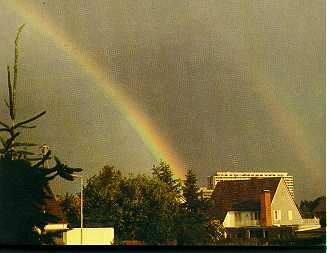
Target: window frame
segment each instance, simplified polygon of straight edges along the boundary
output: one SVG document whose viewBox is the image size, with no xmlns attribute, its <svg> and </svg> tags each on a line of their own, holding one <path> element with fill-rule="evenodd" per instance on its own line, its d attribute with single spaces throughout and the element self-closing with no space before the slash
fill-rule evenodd
<svg viewBox="0 0 327 253">
<path fill-rule="evenodd" d="M 273 218 L 274 216 L 274 220 L 278 221 L 281 220 L 281 210 L 274 210 L 273 215 L 274 213 Z"/>
</svg>

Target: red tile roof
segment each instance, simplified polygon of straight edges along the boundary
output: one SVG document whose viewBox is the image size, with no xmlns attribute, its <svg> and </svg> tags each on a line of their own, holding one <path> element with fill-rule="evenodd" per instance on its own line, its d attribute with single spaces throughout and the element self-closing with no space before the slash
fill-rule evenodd
<svg viewBox="0 0 327 253">
<path fill-rule="evenodd" d="M 271 193 L 271 201 L 273 198 L 281 178 L 253 178 L 248 180 L 240 180 L 224 181 L 218 182 L 213 193 L 211 198 L 214 200 L 214 206 L 212 211 L 218 218 L 223 219 L 228 211 L 255 210 L 260 210 L 260 193 L 264 190 L 269 190 Z"/>
<path fill-rule="evenodd" d="M 45 211 L 50 214 L 55 216 L 60 219 L 59 220 L 58 222 L 55 222 L 59 224 L 64 224 L 68 223 L 62 210 L 60 209 L 59 202 L 53 198 L 46 200 Z M 51 223 L 53 222 L 48 222 Z"/>
<path fill-rule="evenodd" d="M 64 224 L 68 223 L 66 218 L 64 214 L 59 205 L 59 201 L 57 200 L 50 187 L 49 186 L 44 189 L 46 197 L 45 204 L 43 208 L 45 212 L 46 212 L 57 217 L 59 219 L 58 222 L 54 222 L 60 224 Z M 49 221 L 49 224 L 54 223 Z"/>
</svg>

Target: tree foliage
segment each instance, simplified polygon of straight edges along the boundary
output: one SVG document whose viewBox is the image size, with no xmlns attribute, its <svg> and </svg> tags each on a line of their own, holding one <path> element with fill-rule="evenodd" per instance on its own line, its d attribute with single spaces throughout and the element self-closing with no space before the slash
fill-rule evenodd
<svg viewBox="0 0 327 253">
<path fill-rule="evenodd" d="M 153 165 L 152 170 L 153 177 L 165 183 L 171 190 L 177 192 L 175 193 L 181 194 L 182 192 L 182 188 L 180 179 L 178 179 L 174 178 L 172 170 L 169 164 L 163 160 L 160 160 L 159 164 L 157 165 Z"/>
<path fill-rule="evenodd" d="M 100 174 L 91 178 L 88 182 L 85 188 L 85 217 L 86 226 L 92 226 L 115 227 L 115 232 L 116 240 L 120 241 L 129 240 L 139 240 L 151 244 L 163 244 L 168 240 L 175 237 L 174 222 L 174 218 L 177 213 L 179 204 L 176 197 L 176 193 L 171 191 L 170 187 L 165 183 L 157 179 L 142 175 L 123 177 L 120 172 L 109 166 L 105 166 Z"/>
<path fill-rule="evenodd" d="M 179 217 L 178 226 L 178 234 L 177 239 L 179 244 L 186 245 L 194 245 L 213 244 L 216 243 L 212 241 L 210 225 L 211 221 L 211 218 L 209 214 L 210 204 L 210 200 L 204 199 L 200 196 L 199 187 L 197 183 L 197 179 L 195 174 L 192 170 L 188 170 L 186 175 L 186 179 L 183 186 L 183 196 L 185 201 L 182 205 Z"/>
<path fill-rule="evenodd" d="M 17 89 L 19 52 L 18 47 L 20 37 L 24 24 L 18 30 L 15 41 L 15 55 L 13 71 L 9 65 L 7 66 L 8 88 L 8 98 L 5 103 L 9 111 L 9 124 L 1 120 L 0 139 L 2 146 L 0 150 L 0 199 L 1 203 L 0 208 L 0 244 L 39 244 L 45 241 L 49 243 L 52 239 L 47 235 L 43 235 L 45 225 L 50 221 L 55 222 L 56 217 L 44 212 L 43 208 L 47 198 L 50 198 L 52 194 L 48 182 L 58 176 L 68 180 L 73 180 L 72 173 L 82 171 L 78 168 L 71 168 L 64 164 L 55 156 L 55 166 L 46 169 L 45 162 L 50 159 L 51 151 L 41 156 L 35 154 L 27 149 L 37 145 L 32 143 L 18 142 L 17 137 L 21 135 L 17 130 L 35 128 L 35 125 L 28 125 L 43 116 L 47 112 L 43 111 L 28 119 L 17 122 L 16 117 L 16 99 Z"/>
<path fill-rule="evenodd" d="M 85 222 L 86 226 L 99 227 L 108 227 L 112 226 L 116 227 L 117 222 L 116 215 L 119 215 L 121 212 L 117 202 L 117 198 L 119 193 L 121 184 L 123 179 L 119 171 L 115 171 L 113 167 L 109 166 L 105 166 L 99 175 L 93 177 L 88 180 L 87 184 L 84 189 L 85 211 Z"/>
<path fill-rule="evenodd" d="M 200 208 L 200 202 L 199 195 L 200 197 L 199 188 L 197 184 L 197 180 L 196 176 L 192 170 L 188 170 L 187 172 L 186 179 L 183 189 L 183 195 L 186 202 L 186 206 L 190 211 L 195 212 Z"/>
<path fill-rule="evenodd" d="M 80 196 L 74 196 L 76 195 L 66 193 L 65 195 L 59 198 L 59 205 L 61 209 L 65 215 L 65 217 L 67 220 L 71 227 L 79 227 L 80 225 L 80 214 L 81 216 L 80 209 Z"/>
<path fill-rule="evenodd" d="M 222 240 L 226 239 L 225 238 L 226 231 L 219 219 L 215 218 L 216 217 L 212 217 L 208 220 L 207 224 L 208 240 L 208 244 L 213 244 L 211 245 L 219 244 Z"/>
<path fill-rule="evenodd" d="M 13 70 L 12 72 L 10 65 L 7 65 L 7 76 L 8 94 L 9 102 L 5 99 L 5 103 L 8 108 L 9 112 L 10 122 L 9 124 L 2 121 L 0 121 L 1 128 L 0 132 L 3 132 L 7 134 L 7 138 L 5 139 L 1 137 L 0 140 L 3 147 L 0 151 L 2 155 L 2 158 L 13 160 L 14 159 L 19 159 L 33 153 L 17 148 L 21 148 L 35 146 L 35 144 L 31 143 L 17 142 L 16 139 L 21 133 L 17 131 L 22 128 L 35 128 L 35 126 L 27 125 L 34 121 L 43 116 L 46 112 L 44 111 L 28 119 L 16 123 L 16 97 L 17 89 L 18 69 L 18 65 L 19 53 L 18 46 L 21 33 L 24 26 L 25 25 L 21 25 L 18 30 L 15 41 L 15 56 Z M 13 71 L 13 81 L 11 77 Z"/>
<path fill-rule="evenodd" d="M 47 181 L 41 169 L 33 169 L 29 163 L 29 162 L 22 160 L 4 160 L 0 160 L 0 181 L 1 179 L 0 185 L 1 189 L 0 194 L 0 218 L 0 234 L 1 244 L 33 244 L 38 243 L 42 239 L 37 231 L 37 228 L 42 228 L 46 225 L 48 221 L 57 222 L 56 218 L 46 213 L 42 212 L 42 207 L 45 203 L 44 190 L 48 188 Z"/>
<path fill-rule="evenodd" d="M 121 242 L 127 240 L 135 240 L 142 241 L 146 244 L 154 245 L 165 244 L 171 240 L 176 240 L 179 245 L 194 245 L 213 244 L 214 237 L 216 241 L 218 236 L 213 233 L 214 227 L 208 213 L 208 201 L 197 199 L 198 193 L 186 188 L 191 187 L 198 189 L 195 176 L 193 172 L 188 173 L 186 186 L 184 188 L 186 197 L 186 202 L 181 201 L 181 186 L 179 180 L 175 180 L 171 169 L 169 165 L 162 160 L 158 165 L 153 166 L 153 173 L 152 177 L 140 175 L 124 177 L 119 171 L 110 166 L 105 166 L 99 174 L 90 178 L 84 190 L 85 208 L 85 224 L 89 227 L 114 227 L 115 233 L 116 241 Z"/>
<path fill-rule="evenodd" d="M 325 196 L 321 196 L 311 201 L 305 200 L 301 201 L 300 204 L 300 210 L 304 218 L 313 218 L 314 216 L 313 210 L 314 212 L 314 210 L 318 205 L 321 201 L 324 202 L 325 202 L 326 197 Z"/>
</svg>

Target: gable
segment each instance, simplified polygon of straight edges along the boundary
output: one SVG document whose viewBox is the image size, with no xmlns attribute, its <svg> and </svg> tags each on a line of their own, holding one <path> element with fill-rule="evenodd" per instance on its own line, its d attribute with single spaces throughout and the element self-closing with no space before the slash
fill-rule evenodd
<svg viewBox="0 0 327 253">
<path fill-rule="evenodd" d="M 303 221 L 299 211 L 295 203 L 293 198 L 292 198 L 288 189 L 283 179 L 279 181 L 279 183 L 274 196 L 271 203 L 272 215 L 272 219 L 273 224 L 290 225 L 301 224 Z M 274 220 L 274 216 L 273 214 L 275 210 L 279 210 L 281 213 L 281 219 L 277 221 L 278 220 Z M 292 218 L 290 221 L 288 213 L 290 210 L 292 213 Z"/>
</svg>

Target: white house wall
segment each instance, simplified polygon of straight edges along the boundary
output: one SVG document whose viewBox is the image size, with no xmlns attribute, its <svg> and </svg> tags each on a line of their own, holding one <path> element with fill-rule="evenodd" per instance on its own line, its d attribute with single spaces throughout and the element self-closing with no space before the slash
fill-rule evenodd
<svg viewBox="0 0 327 253">
<path fill-rule="evenodd" d="M 223 223 L 224 227 L 229 228 L 241 227 L 254 226 L 258 226 L 259 224 L 259 220 L 252 219 L 255 217 L 255 212 L 253 211 L 228 211 L 226 215 Z"/>
<path fill-rule="evenodd" d="M 63 233 L 63 241 L 65 245 L 109 245 L 113 244 L 114 238 L 114 228 L 75 228 L 73 229 Z"/>
<path fill-rule="evenodd" d="M 294 201 L 289 192 L 283 180 L 282 179 L 279 183 L 273 199 L 271 203 L 272 215 L 272 224 L 275 225 L 298 225 L 303 223 L 302 217 L 301 216 L 296 206 Z M 278 220 L 275 219 L 275 211 L 279 210 L 280 212 L 280 219 Z M 293 212 L 292 213 L 292 219 L 289 219 L 289 211 Z"/>
</svg>

